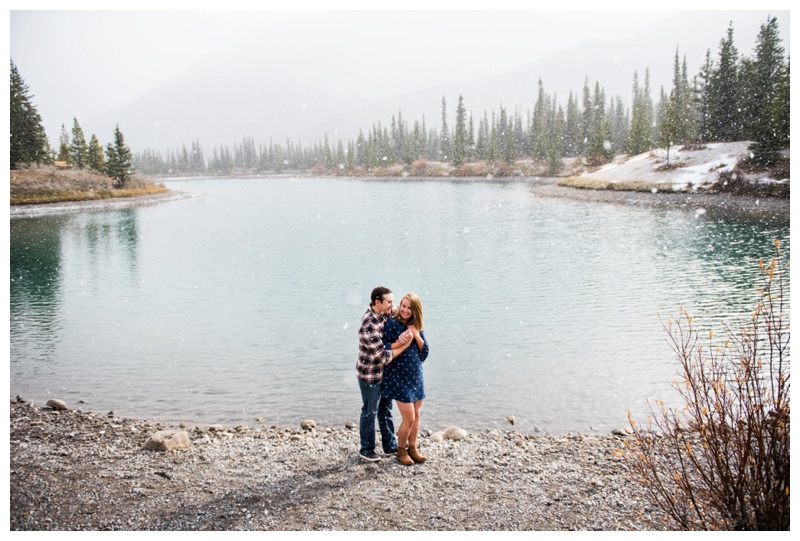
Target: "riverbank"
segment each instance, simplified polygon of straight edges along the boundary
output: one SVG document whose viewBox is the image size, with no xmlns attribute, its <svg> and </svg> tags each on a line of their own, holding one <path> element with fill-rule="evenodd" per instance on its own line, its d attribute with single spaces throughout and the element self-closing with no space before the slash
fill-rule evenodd
<svg viewBox="0 0 800 541">
<path fill-rule="evenodd" d="M 439 442 L 429 434 L 421 438 L 420 449 L 429 459 L 423 464 L 402 467 L 393 457 L 374 464 L 358 460 L 358 427 L 237 427 L 201 426 L 184 428 L 191 441 L 190 448 L 166 452 L 141 449 L 152 434 L 165 428 L 161 424 L 72 410 L 58 410 L 11 400 L 10 409 L 10 530 L 19 530 L 515 530 L 669 530 L 661 511 L 647 500 L 643 487 L 633 480 L 629 463 L 617 451 L 624 447 L 625 437 L 613 435 L 556 437 L 524 434 L 512 430 L 489 430 Z"/>
<path fill-rule="evenodd" d="M 746 216 L 767 223 L 782 225 L 790 223 L 790 200 L 772 197 L 761 197 L 727 194 L 642 192 L 582 189 L 550 184 L 543 184 L 531 188 L 531 192 L 537 196 L 616 204 L 621 204 L 646 208 L 668 208 L 695 211 L 698 215 L 719 216 L 729 215 Z"/>
<path fill-rule="evenodd" d="M 124 186 L 118 186 L 114 178 L 86 169 L 62 169 L 50 166 L 25 169 L 10 169 L 10 205 L 30 205 L 79 201 L 90 201 L 120 198 L 128 198 L 166 193 L 166 188 L 134 173 L 131 177 L 126 180 Z"/>
<path fill-rule="evenodd" d="M 18 218 L 89 211 L 98 211 L 117 210 L 131 207 L 152 205 L 192 197 L 197 194 L 185 192 L 166 191 L 161 193 L 122 197 L 73 201 L 68 201 L 52 203 L 26 204 L 11 205 L 9 211 L 10 218 Z"/>
</svg>

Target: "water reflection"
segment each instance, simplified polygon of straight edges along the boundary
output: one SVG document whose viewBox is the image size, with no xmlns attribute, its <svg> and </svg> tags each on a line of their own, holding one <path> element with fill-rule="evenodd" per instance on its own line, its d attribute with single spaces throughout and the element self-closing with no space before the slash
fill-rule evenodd
<svg viewBox="0 0 800 541">
<path fill-rule="evenodd" d="M 52 358 L 60 324 L 58 309 L 61 289 L 61 232 L 64 223 L 68 218 L 45 218 L 10 221 L 10 303 L 11 363 L 18 361 L 24 348 L 32 348 L 47 361 Z M 27 335 L 26 340 L 13 340 L 21 335 Z"/>
<path fill-rule="evenodd" d="M 91 274 L 79 278 L 94 287 L 108 287 L 107 281 L 110 277 L 106 275 L 109 259 L 120 259 L 119 266 L 129 272 L 125 278 L 134 280 L 136 275 L 138 244 L 137 209 L 128 208 L 111 213 L 86 213 L 75 217 L 68 228 L 65 228 L 63 242 L 71 246 L 78 256 L 86 260 L 86 271 Z"/>
<path fill-rule="evenodd" d="M 137 221 L 135 208 L 109 213 L 87 213 L 76 215 L 50 216 L 38 218 L 14 219 L 10 221 L 10 280 L 11 362 L 18 363 L 27 357 L 39 357 L 51 361 L 55 361 L 58 347 L 65 325 L 63 307 L 65 291 L 76 287 L 93 291 L 110 290 L 114 285 L 109 279 L 110 261 L 120 260 L 120 267 L 129 270 L 122 279 L 135 280 L 137 264 Z M 65 259 L 85 262 L 77 276 L 70 273 L 73 266 L 65 263 Z"/>
</svg>

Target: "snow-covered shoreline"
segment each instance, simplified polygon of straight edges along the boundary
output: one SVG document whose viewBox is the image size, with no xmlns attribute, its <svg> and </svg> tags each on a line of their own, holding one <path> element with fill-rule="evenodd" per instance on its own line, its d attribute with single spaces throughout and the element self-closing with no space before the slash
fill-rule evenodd
<svg viewBox="0 0 800 541">
<path fill-rule="evenodd" d="M 591 190 L 559 186 L 554 184 L 548 184 L 534 187 L 530 190 L 534 195 L 542 197 L 553 197 L 605 203 L 625 204 L 645 208 L 668 208 L 692 210 L 699 215 L 704 214 L 715 215 L 720 214 L 744 216 L 779 224 L 788 224 L 790 220 L 790 201 L 786 199 L 763 197 L 742 196 L 727 194 L 682 193 L 660 193 L 602 190 Z"/>
<path fill-rule="evenodd" d="M 722 143 L 710 143 L 694 148 L 678 145 L 671 147 L 668 152 L 664 149 L 656 149 L 634 156 L 619 155 L 612 162 L 593 171 L 580 174 L 577 178 L 602 181 L 607 181 L 613 184 L 635 181 L 669 186 L 672 191 L 679 192 L 708 188 L 719 180 L 720 173 L 738 174 L 736 169 L 738 162 L 752 153 L 749 149 L 751 142 L 745 141 Z M 768 173 L 746 173 L 748 181 L 758 183 L 783 183 L 789 180 L 771 178 Z"/>
</svg>

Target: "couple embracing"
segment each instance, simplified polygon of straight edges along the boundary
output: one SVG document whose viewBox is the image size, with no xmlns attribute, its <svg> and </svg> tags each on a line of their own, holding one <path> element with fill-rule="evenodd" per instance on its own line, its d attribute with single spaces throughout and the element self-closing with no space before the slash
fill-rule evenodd
<svg viewBox="0 0 800 541">
<path fill-rule="evenodd" d="M 419 297 L 413 293 L 406 293 L 395 311 L 393 293 L 386 287 L 377 287 L 372 291 L 370 305 L 362 319 L 359 331 L 359 350 L 357 366 L 357 374 L 363 402 L 360 420 L 360 447 L 359 456 L 364 460 L 375 462 L 382 459 L 375 452 L 375 421 L 377 417 L 384 455 L 396 454 L 399 462 L 405 465 L 424 462 L 427 458 L 419 453 L 417 442 L 420 418 L 420 409 L 425 397 L 422 364 L 428 356 L 429 348 L 423 332 L 422 306 Z M 395 437 L 392 414 L 392 399 L 396 402 L 403 419 Z"/>
</svg>

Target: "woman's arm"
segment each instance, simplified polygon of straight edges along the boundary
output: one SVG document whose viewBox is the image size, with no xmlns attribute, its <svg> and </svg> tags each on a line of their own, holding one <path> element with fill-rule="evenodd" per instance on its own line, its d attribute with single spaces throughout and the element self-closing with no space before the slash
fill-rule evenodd
<svg viewBox="0 0 800 541">
<path fill-rule="evenodd" d="M 420 351 L 420 358 L 421 362 L 424 362 L 428 356 L 429 352 L 429 346 L 426 339 L 425 340 L 424 331 L 419 331 L 415 337 L 417 339 L 417 343 Z M 420 341 L 422 344 L 420 347 Z"/>
</svg>

